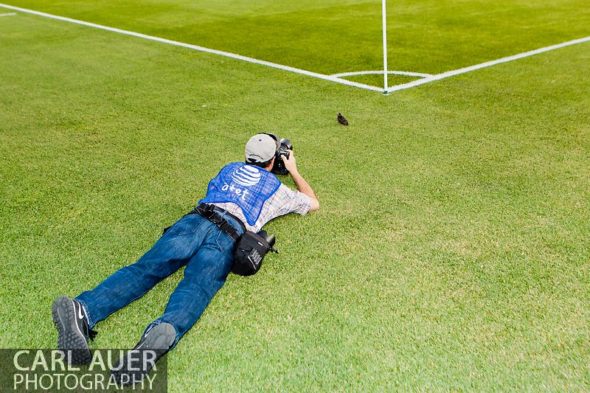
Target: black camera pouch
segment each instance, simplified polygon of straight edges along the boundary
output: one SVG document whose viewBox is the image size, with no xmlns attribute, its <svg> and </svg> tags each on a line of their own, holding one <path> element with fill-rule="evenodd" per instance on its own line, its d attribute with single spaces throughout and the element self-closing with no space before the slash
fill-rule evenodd
<svg viewBox="0 0 590 393">
<path fill-rule="evenodd" d="M 234 262 L 232 268 L 232 272 L 239 275 L 246 276 L 255 274 L 260 268 L 265 255 L 270 251 L 274 251 L 271 244 L 262 236 L 251 231 L 246 231 L 238 240 L 234 252 Z"/>
</svg>

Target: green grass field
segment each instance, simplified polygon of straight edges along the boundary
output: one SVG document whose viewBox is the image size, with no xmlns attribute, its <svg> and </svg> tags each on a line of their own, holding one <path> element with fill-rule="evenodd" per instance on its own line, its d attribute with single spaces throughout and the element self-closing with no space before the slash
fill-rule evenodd
<svg viewBox="0 0 590 393">
<path fill-rule="evenodd" d="M 232 275 L 197 324 L 169 356 L 169 392 L 218 391 L 589 391 L 590 383 L 590 42 L 451 78 L 387 96 L 261 66 L 21 13 L 0 18 L 0 266 L 0 348 L 55 347 L 56 337 L 49 310 L 55 296 L 79 294 L 146 251 L 165 227 L 189 210 L 204 193 L 208 181 L 225 162 L 241 160 L 246 139 L 262 129 L 293 139 L 301 172 L 315 188 L 323 207 L 306 218 L 287 217 L 269 224 L 282 254 L 268 257 L 260 274 L 246 279 Z M 73 1 L 11 0 L 10 4 L 227 51 L 323 73 L 380 69 L 380 2 L 344 0 L 290 1 Z M 590 35 L 590 11 L 585 1 L 402 0 L 389 3 L 391 69 L 437 73 Z M 127 348 L 134 345 L 146 325 L 163 311 L 166 300 L 183 275 L 181 271 L 161 283 L 145 297 L 100 323 L 94 348 Z M 352 125 L 346 129 L 335 122 L 336 112 L 345 113 Z M 379 85 L 379 77 L 357 79 Z"/>
</svg>

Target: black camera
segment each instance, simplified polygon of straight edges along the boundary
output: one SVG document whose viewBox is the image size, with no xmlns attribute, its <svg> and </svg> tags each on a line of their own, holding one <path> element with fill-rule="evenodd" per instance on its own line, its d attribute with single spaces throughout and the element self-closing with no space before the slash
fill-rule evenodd
<svg viewBox="0 0 590 393">
<path fill-rule="evenodd" d="M 258 235 L 265 239 L 269 246 L 269 251 L 276 253 L 278 253 L 278 252 L 274 247 L 275 241 L 276 243 L 276 239 L 275 235 L 270 235 L 264 230 L 258 231 Z"/>
<path fill-rule="evenodd" d="M 283 163 L 282 157 L 289 158 L 290 152 L 293 148 L 293 147 L 289 139 L 281 138 L 278 142 L 278 146 L 277 150 L 275 154 L 275 161 L 273 167 L 271 171 L 276 174 L 281 175 L 286 175 L 289 173 L 285 166 L 284 161 Z"/>
<path fill-rule="evenodd" d="M 277 147 L 275 154 L 275 160 L 271 172 L 278 175 L 286 175 L 289 173 L 284 164 L 282 157 L 289 158 L 290 152 L 293 148 L 292 144 L 290 140 L 286 138 L 281 138 L 274 134 L 269 133 L 265 134 L 270 136 L 276 141 Z"/>
</svg>

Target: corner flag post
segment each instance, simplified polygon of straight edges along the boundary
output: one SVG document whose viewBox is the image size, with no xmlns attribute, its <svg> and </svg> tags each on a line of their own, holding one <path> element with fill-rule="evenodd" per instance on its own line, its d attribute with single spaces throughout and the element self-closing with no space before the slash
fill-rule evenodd
<svg viewBox="0 0 590 393">
<path fill-rule="evenodd" d="M 384 94 L 387 94 L 388 84 L 388 70 L 387 47 L 387 21 L 386 4 L 386 0 L 382 0 L 382 22 L 383 44 L 383 57 L 384 79 Z"/>
</svg>

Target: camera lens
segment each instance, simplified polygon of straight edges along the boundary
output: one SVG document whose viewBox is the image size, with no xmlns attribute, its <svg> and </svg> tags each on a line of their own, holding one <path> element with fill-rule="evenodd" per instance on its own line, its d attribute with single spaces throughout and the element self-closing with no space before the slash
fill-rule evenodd
<svg viewBox="0 0 590 393">
<path fill-rule="evenodd" d="M 258 235 L 265 239 L 265 240 L 269 245 L 272 248 L 274 246 L 276 239 L 274 235 L 270 235 L 264 230 L 262 230 L 258 232 Z"/>
</svg>

